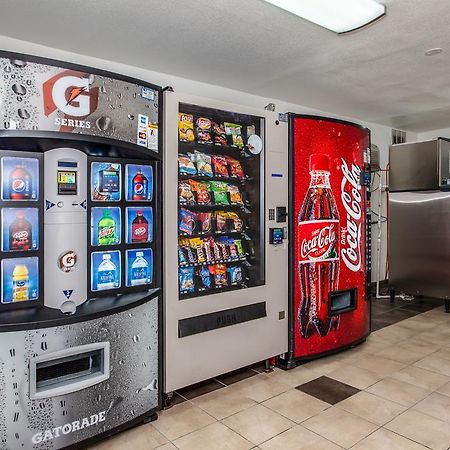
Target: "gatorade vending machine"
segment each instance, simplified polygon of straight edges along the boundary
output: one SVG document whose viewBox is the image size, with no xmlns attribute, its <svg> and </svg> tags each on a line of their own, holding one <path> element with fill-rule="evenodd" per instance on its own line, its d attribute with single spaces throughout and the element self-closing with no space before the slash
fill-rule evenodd
<svg viewBox="0 0 450 450">
<path fill-rule="evenodd" d="M 0 411 L 0 440 L 3 449 L 77 448 L 136 424 L 153 419 L 160 404 L 161 356 L 160 322 L 161 306 L 161 151 L 157 134 L 161 116 L 161 88 L 141 81 L 85 67 L 23 55 L 0 53 L 0 101 L 2 105 L 0 125 L 0 226 L 1 230 L 0 319 L 0 387 L 3 397 L 3 406 Z"/>
<path fill-rule="evenodd" d="M 290 153 L 289 194 L 290 198 L 289 217 L 289 302 L 289 351 L 278 359 L 283 367 L 292 367 L 299 361 L 321 356 L 357 344 L 366 338 L 370 330 L 370 219 L 367 213 L 368 209 L 370 178 L 369 154 L 370 142 L 369 130 L 353 123 L 323 117 L 289 114 L 289 149 Z"/>
<path fill-rule="evenodd" d="M 165 95 L 166 128 L 165 143 L 165 244 L 165 355 L 165 393 L 169 396 L 175 390 L 272 357 L 287 351 L 287 244 L 284 240 L 285 214 L 279 222 L 275 211 L 280 207 L 285 213 L 287 205 L 287 138 L 286 127 L 278 124 L 275 113 L 167 91 Z M 178 268 L 178 284 L 175 278 L 174 268 Z"/>
</svg>

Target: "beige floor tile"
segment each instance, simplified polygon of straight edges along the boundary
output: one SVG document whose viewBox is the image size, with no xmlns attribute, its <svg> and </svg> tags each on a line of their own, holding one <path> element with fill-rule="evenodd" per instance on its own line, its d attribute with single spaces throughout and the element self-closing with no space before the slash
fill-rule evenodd
<svg viewBox="0 0 450 450">
<path fill-rule="evenodd" d="M 221 422 L 254 444 L 258 445 L 265 441 L 270 439 L 295 425 L 295 423 L 267 408 L 261 405 L 256 405 L 247 409 L 225 419 Z"/>
<path fill-rule="evenodd" d="M 368 370 L 377 374 L 382 377 L 386 377 L 406 367 L 406 365 L 380 356 L 372 355 L 355 362 L 354 365 L 361 368 Z"/>
<path fill-rule="evenodd" d="M 156 448 L 158 449 L 155 450 L 177 450 L 177 446 L 176 448 L 175 445 L 169 442 L 169 443 L 166 444 L 162 446 Z M 123 447 L 121 450 L 125 450 Z M 130 449 L 133 450 L 135 449 Z"/>
<path fill-rule="evenodd" d="M 427 448 L 419 444 L 401 436 L 383 428 L 376 431 L 350 449 L 353 450 L 426 450 Z"/>
<path fill-rule="evenodd" d="M 414 406 L 414 410 L 415 409 L 423 413 L 427 414 L 436 418 L 450 423 L 450 397 L 446 395 L 435 392 Z"/>
<path fill-rule="evenodd" d="M 168 443 L 168 439 L 152 426 L 154 424 L 145 424 L 140 426 L 136 427 L 112 437 L 94 446 L 89 450 L 123 450 L 127 449 L 140 450 L 150 450 L 155 449 L 164 444 Z"/>
<path fill-rule="evenodd" d="M 313 416 L 330 407 L 331 405 L 300 391 L 293 389 L 270 399 L 263 403 L 263 405 L 295 422 L 299 423 Z"/>
<path fill-rule="evenodd" d="M 417 335 L 417 338 L 440 346 L 445 346 L 445 343 L 449 337 L 447 333 L 443 332 L 442 332 L 437 329 L 436 331 L 429 331 L 421 333 Z"/>
<path fill-rule="evenodd" d="M 396 324 L 381 329 L 382 333 L 380 333 L 383 338 L 394 342 L 399 343 L 404 340 L 409 339 L 417 334 L 417 332 L 411 329 L 405 328 Z"/>
<path fill-rule="evenodd" d="M 327 376 L 334 379 L 344 383 L 355 387 L 359 389 L 364 389 L 377 382 L 382 379 L 382 377 L 371 371 L 352 365 L 347 365 L 328 374 Z"/>
<path fill-rule="evenodd" d="M 438 389 L 437 392 L 438 392 L 445 395 L 450 396 L 450 382 L 446 384 Z"/>
<path fill-rule="evenodd" d="M 184 402 L 160 413 L 158 420 L 153 423 L 153 426 L 167 437 L 171 441 L 215 422 L 215 419 L 200 409 L 189 402 Z"/>
<path fill-rule="evenodd" d="M 319 377 L 325 375 L 343 366 L 343 364 L 338 355 L 334 355 L 329 357 L 321 358 L 316 359 L 303 365 L 307 369 L 312 371 Z"/>
<path fill-rule="evenodd" d="M 410 347 L 401 345 L 395 345 L 386 348 L 376 353 L 376 355 L 398 362 L 409 365 L 423 358 L 424 354 L 412 350 Z"/>
<path fill-rule="evenodd" d="M 450 446 L 450 428 L 447 423 L 415 410 L 411 409 L 396 417 L 396 418 L 384 426 L 386 428 L 403 436 L 435 450 L 447 450 Z"/>
<path fill-rule="evenodd" d="M 444 347 L 442 348 L 433 354 L 433 356 L 450 360 L 450 347 Z"/>
<path fill-rule="evenodd" d="M 195 398 L 191 400 L 194 404 L 212 416 L 219 420 L 241 411 L 256 404 L 255 401 L 228 387 L 220 389 Z"/>
<path fill-rule="evenodd" d="M 335 407 L 332 407 L 302 423 L 303 426 L 333 442 L 345 448 L 348 448 L 360 441 L 378 428 L 378 426 L 359 417 Z"/>
<path fill-rule="evenodd" d="M 362 391 L 336 404 L 335 406 L 348 412 L 363 418 L 377 425 L 381 426 L 390 421 L 395 417 L 405 411 L 406 407 L 367 392 Z"/>
<path fill-rule="evenodd" d="M 254 444 L 250 442 L 220 422 L 216 422 L 206 427 L 175 440 L 174 443 L 178 449 L 183 450 L 249 450 L 254 447 Z"/>
<path fill-rule="evenodd" d="M 402 346 L 408 348 L 408 351 L 418 352 L 419 353 L 423 353 L 424 355 L 433 353 L 440 349 L 440 345 L 435 344 L 415 338 L 408 340 L 402 344 Z"/>
<path fill-rule="evenodd" d="M 258 375 L 244 380 L 227 387 L 232 391 L 234 391 L 241 395 L 245 396 L 257 402 L 261 402 L 277 395 L 291 389 L 293 387 L 274 379 L 272 379 L 263 373 Z"/>
<path fill-rule="evenodd" d="M 431 323 L 425 320 L 420 314 L 411 318 L 401 321 L 397 325 L 401 327 L 410 329 L 417 333 L 433 330 L 436 326 L 435 323 Z"/>
<path fill-rule="evenodd" d="M 260 445 L 261 450 L 341 450 L 341 447 L 299 425 L 298 425 Z"/>
<path fill-rule="evenodd" d="M 299 366 L 292 369 L 286 370 L 276 369 L 272 372 L 265 375 L 269 378 L 276 381 L 289 385 L 291 387 L 297 387 L 297 386 L 305 383 L 317 378 L 317 374 L 313 371 L 306 368 L 302 366 Z"/>
<path fill-rule="evenodd" d="M 450 379 L 450 377 L 417 367 L 413 366 L 409 366 L 393 374 L 392 377 L 399 380 L 421 387 L 428 389 L 435 390 L 447 383 Z"/>
<path fill-rule="evenodd" d="M 437 354 L 428 355 L 428 356 L 414 363 L 414 366 L 418 367 L 450 377 L 450 360 L 441 357 L 435 356 Z"/>
<path fill-rule="evenodd" d="M 398 403 L 404 406 L 409 407 L 428 396 L 432 390 L 420 387 L 389 377 L 382 380 L 366 389 L 369 392 L 391 401 Z"/>
</svg>

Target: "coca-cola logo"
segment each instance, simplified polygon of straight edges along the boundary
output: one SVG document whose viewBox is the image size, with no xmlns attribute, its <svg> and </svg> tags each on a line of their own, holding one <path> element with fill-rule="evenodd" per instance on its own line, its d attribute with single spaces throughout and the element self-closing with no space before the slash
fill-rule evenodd
<svg viewBox="0 0 450 450">
<path fill-rule="evenodd" d="M 25 190 L 26 184 L 24 180 L 20 179 L 14 179 L 12 183 L 12 190 L 15 192 L 21 192 Z"/>
<path fill-rule="evenodd" d="M 341 242 L 341 256 L 344 263 L 351 271 L 356 272 L 361 269 L 362 261 L 361 249 L 362 227 L 362 222 L 363 214 L 361 200 L 362 200 L 360 180 L 360 175 L 361 169 L 356 164 L 352 164 L 350 169 L 346 161 L 342 158 L 342 164 L 341 168 L 343 175 L 341 186 L 341 199 L 345 210 L 347 214 L 347 224 Z"/>
<path fill-rule="evenodd" d="M 134 192 L 139 195 L 143 194 L 144 190 L 144 185 L 140 183 L 136 183 L 134 187 Z"/>
<path fill-rule="evenodd" d="M 337 221 L 318 221 L 300 222 L 302 239 L 300 245 L 300 259 L 304 260 L 329 259 L 333 259 L 337 257 L 336 248 L 337 240 L 336 225 Z"/>
<path fill-rule="evenodd" d="M 144 227 L 136 227 L 134 230 L 134 235 L 137 236 L 142 236 L 146 234 L 146 228 Z"/>
</svg>

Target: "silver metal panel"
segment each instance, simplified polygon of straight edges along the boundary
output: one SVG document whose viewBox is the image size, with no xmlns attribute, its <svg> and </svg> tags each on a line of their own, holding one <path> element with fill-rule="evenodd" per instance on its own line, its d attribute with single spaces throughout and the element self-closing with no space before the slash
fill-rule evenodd
<svg viewBox="0 0 450 450">
<path fill-rule="evenodd" d="M 158 298 L 146 303 L 118 314 L 83 322 L 43 329 L 3 333 L 0 345 L 0 391 L 2 395 L 0 411 L 0 450 L 43 450 L 63 448 L 117 427 L 146 413 L 158 405 Z M 106 380 L 76 392 L 35 400 L 30 397 L 30 360 L 74 347 L 105 342 L 110 342 L 110 376 Z"/>
<path fill-rule="evenodd" d="M 450 189 L 450 141 L 439 139 L 439 176 L 440 186 L 445 189 Z"/>
<path fill-rule="evenodd" d="M 287 280 L 288 248 L 287 239 L 283 245 L 275 246 L 269 244 L 269 228 L 279 226 L 275 221 L 269 219 L 268 209 L 288 205 L 287 123 L 274 124 L 278 119 L 278 114 L 261 109 L 249 108 L 205 98 L 165 92 L 165 119 L 164 202 L 165 206 L 164 233 L 165 345 L 165 392 L 170 392 L 183 387 L 286 352 L 288 348 L 288 284 Z M 266 165 L 265 205 L 266 211 L 266 261 L 265 286 L 220 293 L 179 301 L 178 292 L 178 256 L 177 252 L 178 236 L 178 199 L 177 195 L 178 175 L 178 138 L 177 134 L 178 106 L 180 102 L 265 117 L 266 121 L 265 161 Z M 266 301 L 267 317 L 182 338 L 178 338 L 178 320 L 250 304 Z M 282 174 L 282 177 L 272 177 L 272 173 Z"/>
<path fill-rule="evenodd" d="M 389 157 L 389 192 L 427 190 L 438 189 L 439 185 L 438 164 L 438 140 L 427 141 L 394 145 L 390 146 Z"/>
<path fill-rule="evenodd" d="M 443 298 L 450 298 L 450 193 L 437 191 L 417 192 L 391 193 L 389 199 L 389 282 L 394 289 L 413 295 L 422 295 Z"/>
</svg>

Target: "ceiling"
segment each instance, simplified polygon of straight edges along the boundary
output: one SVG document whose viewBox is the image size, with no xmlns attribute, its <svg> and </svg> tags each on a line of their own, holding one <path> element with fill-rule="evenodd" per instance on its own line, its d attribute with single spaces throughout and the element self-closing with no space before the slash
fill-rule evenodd
<svg viewBox="0 0 450 450">
<path fill-rule="evenodd" d="M 450 9 L 447 0 L 385 0 L 387 16 L 364 30 L 346 35 L 337 35 L 294 16 L 260 0 L 97 0 L 89 2 L 81 0 L 0 0 L 0 34 L 7 36 L 73 52 L 115 61 L 307 106 L 364 120 L 418 132 L 450 126 Z M 444 53 L 431 57 L 424 56 L 424 51 L 434 47 L 443 47 Z"/>
</svg>

